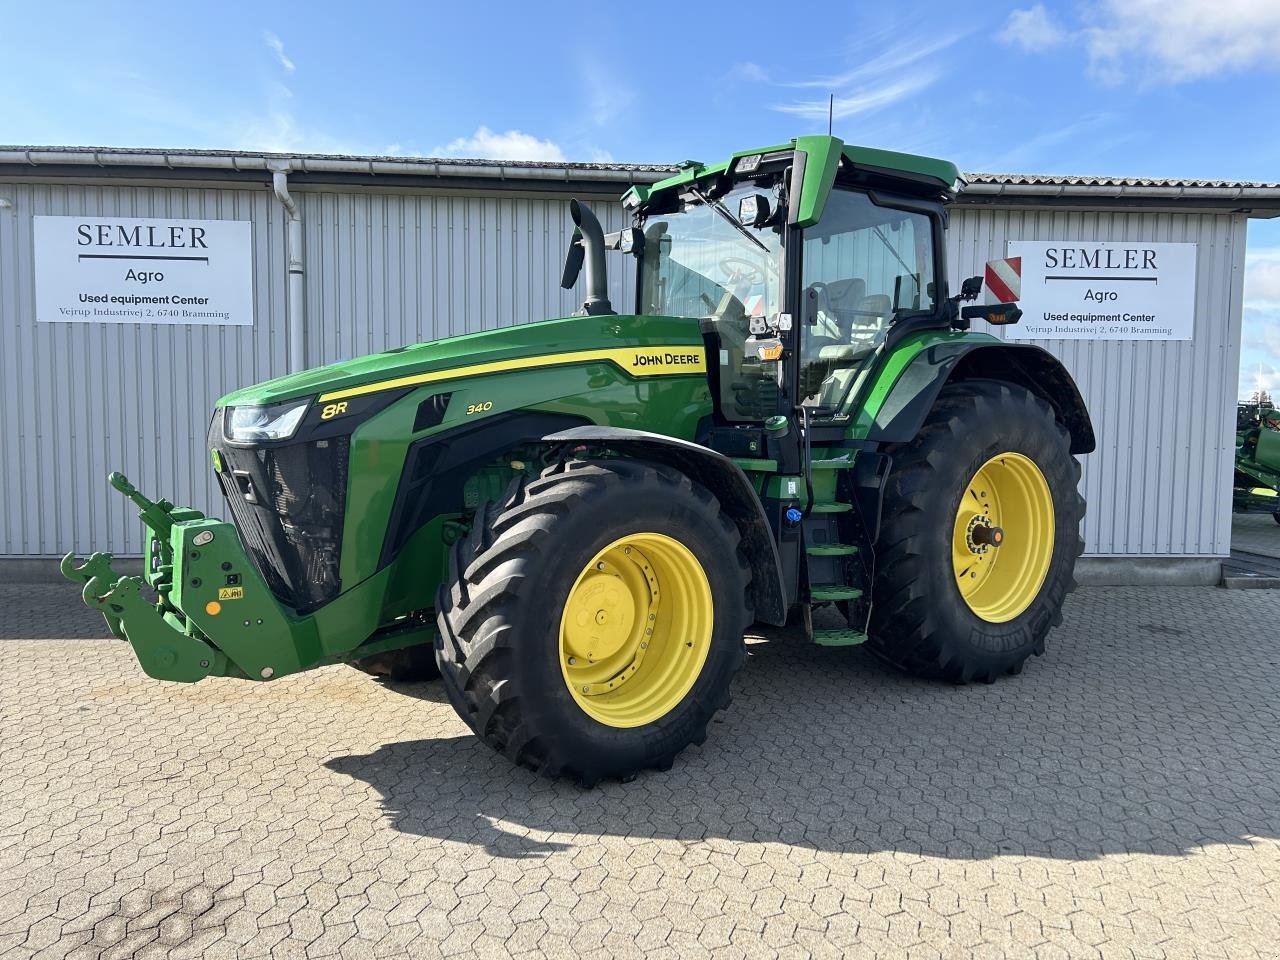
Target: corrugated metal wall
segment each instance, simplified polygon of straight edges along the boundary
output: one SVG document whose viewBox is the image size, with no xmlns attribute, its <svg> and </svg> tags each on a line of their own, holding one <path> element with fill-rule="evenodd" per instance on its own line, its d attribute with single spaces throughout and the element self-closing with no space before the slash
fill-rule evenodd
<svg viewBox="0 0 1280 960">
<path fill-rule="evenodd" d="M 286 371 L 284 221 L 269 188 L 86 185 L 20 182 L 0 184 L 14 208 L 0 211 L 0 391 L 7 415 L 1 417 L 0 556 L 54 556 L 69 549 L 138 554 L 142 547 L 133 509 L 103 482 L 107 471 L 120 468 L 151 494 L 220 512 L 204 445 L 207 417 L 219 394 Z M 1243 217 L 960 208 L 953 215 L 949 254 L 953 279 L 977 273 L 988 258 L 1004 255 L 1008 239 L 1191 240 L 1199 243 L 1196 340 L 1187 344 L 1046 342 L 1076 375 L 1096 420 L 1101 450 L 1085 459 L 1087 553 L 1107 555 L 1222 555 L 1228 551 L 1232 405 L 1238 360 L 1245 222 Z M 558 280 L 570 230 L 564 200 L 523 197 L 300 189 L 306 243 L 308 362 L 316 365 L 410 342 L 571 313 L 580 295 L 560 290 Z M 254 222 L 255 327 L 35 323 L 31 217 L 38 214 L 246 219 Z M 635 299 L 631 271 L 614 270 L 610 279 L 614 303 L 629 307 Z M 607 231 L 624 224 L 618 204 L 594 203 Z"/>
<path fill-rule="evenodd" d="M 8 466 L 0 497 L 0 556 L 45 556 L 98 549 L 125 555 L 141 553 L 141 536 L 135 510 L 104 482 L 109 470 L 122 470 L 145 492 L 219 514 L 225 513 L 208 464 L 204 433 L 215 399 L 232 389 L 287 372 L 284 221 L 271 189 L 23 184 L 0 184 L 14 208 L 0 211 L 0 316 L 5 336 L 0 365 L 7 416 L 0 419 L 0 455 Z M 296 190 L 303 214 L 307 289 L 308 365 L 317 365 L 428 339 L 569 314 L 580 305 L 581 295 L 558 285 L 571 228 L 565 199 Z M 251 220 L 254 224 L 255 323 L 253 327 L 64 323 L 35 323 L 32 218 L 44 214 Z M 613 301 L 629 310 L 634 301 L 634 271 L 613 270 L 610 282 Z M 597 202 L 592 205 L 608 232 L 625 222 L 617 202 Z"/>
<path fill-rule="evenodd" d="M 1230 490 L 1234 449 L 1234 417 L 1239 358 L 1246 223 L 1244 216 L 1148 213 L 1140 211 L 1086 212 L 961 207 L 953 211 L 948 240 L 949 271 L 954 286 L 964 277 L 982 274 L 986 260 L 1006 256 L 1009 240 L 1077 240 L 1193 242 L 1198 243 L 1194 340 L 1177 342 L 1034 341 L 1059 357 L 1074 376 L 1089 407 L 1099 441 L 1098 450 L 1084 458 L 1083 493 L 1088 502 L 1085 535 L 1087 554 L 1119 556 L 1220 556 L 1230 553 Z"/>
<path fill-rule="evenodd" d="M 0 461 L 5 467 L 0 489 L 0 554 L 36 556 L 95 549 L 140 554 L 141 538 L 135 509 L 104 482 L 110 470 L 122 470 L 148 493 L 201 507 L 215 504 L 214 487 L 203 440 L 213 401 L 229 388 L 283 373 L 287 356 L 284 325 L 269 320 L 284 317 L 285 271 L 283 223 L 280 208 L 269 189 L 218 188 L 214 189 L 21 183 L 0 185 L 0 194 L 12 200 L 14 208 L 0 211 L 0 387 L 5 413 L 0 419 Z M 98 323 L 36 323 L 31 220 L 34 214 L 251 220 L 253 229 L 256 322 L 253 327 Z"/>
<path fill-rule="evenodd" d="M 410 343 L 570 314 L 581 306 L 582 292 L 561 290 L 559 283 L 572 226 L 565 199 L 547 199 L 368 192 L 302 192 L 307 278 L 309 364 L 331 362 Z M 621 269 L 622 259 L 610 256 L 610 295 L 617 310 L 631 310 L 634 303 L 634 270 Z M 625 223 L 621 205 L 615 202 L 592 203 L 606 231 L 619 230 Z"/>
</svg>

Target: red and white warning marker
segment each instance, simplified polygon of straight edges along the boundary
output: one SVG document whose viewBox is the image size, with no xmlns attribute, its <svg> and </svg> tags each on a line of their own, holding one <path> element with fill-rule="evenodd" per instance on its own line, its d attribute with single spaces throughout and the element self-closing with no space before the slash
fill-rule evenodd
<svg viewBox="0 0 1280 960">
<path fill-rule="evenodd" d="M 1020 299 L 1021 283 L 1021 256 L 988 261 L 985 270 L 986 304 L 1011 303 Z"/>
</svg>

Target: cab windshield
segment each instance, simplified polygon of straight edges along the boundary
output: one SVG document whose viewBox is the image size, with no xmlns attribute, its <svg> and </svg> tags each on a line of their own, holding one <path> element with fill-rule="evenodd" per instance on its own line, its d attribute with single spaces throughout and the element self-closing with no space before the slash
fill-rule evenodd
<svg viewBox="0 0 1280 960">
<path fill-rule="evenodd" d="M 781 232 L 777 192 L 756 186 L 742 186 L 710 202 L 688 205 L 681 212 L 649 216 L 643 227 L 645 239 L 640 266 L 640 312 L 646 315 L 687 317 L 702 320 L 703 331 L 715 336 L 719 346 L 720 408 L 728 419 L 754 420 L 777 412 L 776 364 L 764 365 L 744 353 L 752 319 L 775 318 L 783 309 L 783 246 Z M 761 228 L 744 224 L 738 219 L 743 199 L 755 197 L 757 220 L 770 222 Z"/>
<path fill-rule="evenodd" d="M 779 230 L 769 226 L 758 228 L 736 222 L 742 199 L 754 196 L 768 202 L 772 211 L 777 197 L 749 186 L 731 191 L 708 204 L 696 203 L 680 212 L 650 217 L 644 225 L 645 242 L 641 262 L 641 309 L 644 314 L 698 318 L 744 318 L 774 315 L 782 310 L 782 244 Z"/>
</svg>

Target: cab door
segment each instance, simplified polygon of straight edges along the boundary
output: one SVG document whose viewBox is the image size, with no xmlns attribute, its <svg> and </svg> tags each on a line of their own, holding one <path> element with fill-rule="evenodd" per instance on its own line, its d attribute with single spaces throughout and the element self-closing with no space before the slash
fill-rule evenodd
<svg viewBox="0 0 1280 960">
<path fill-rule="evenodd" d="M 887 338 L 891 325 L 908 318 L 933 315 L 936 286 L 934 220 L 924 213 L 879 202 L 864 191 L 837 188 L 830 196 L 819 223 L 803 232 L 799 287 L 799 345 L 795 397 L 815 420 L 847 420 L 853 389 L 877 349 Z"/>
</svg>

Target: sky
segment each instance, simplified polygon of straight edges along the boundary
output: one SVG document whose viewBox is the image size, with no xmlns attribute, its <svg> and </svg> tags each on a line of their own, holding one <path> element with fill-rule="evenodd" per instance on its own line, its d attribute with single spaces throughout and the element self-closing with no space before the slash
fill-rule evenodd
<svg viewBox="0 0 1280 960">
<path fill-rule="evenodd" d="M 0 58 L 0 143 L 172 147 L 625 162 L 713 160 L 736 150 L 827 130 L 827 96 L 835 96 L 834 132 L 847 141 L 944 157 L 968 171 L 1096 174 L 1280 181 L 1280 0 L 1048 0 L 1037 2 L 760 3 L 666 6 L 589 3 L 286 3 L 46 3 L 0 0 L 7 42 Z M 1246 273 L 1241 392 L 1246 395 L 1259 383 L 1280 394 L 1280 225 L 1279 221 L 1251 221 Z"/>
</svg>

